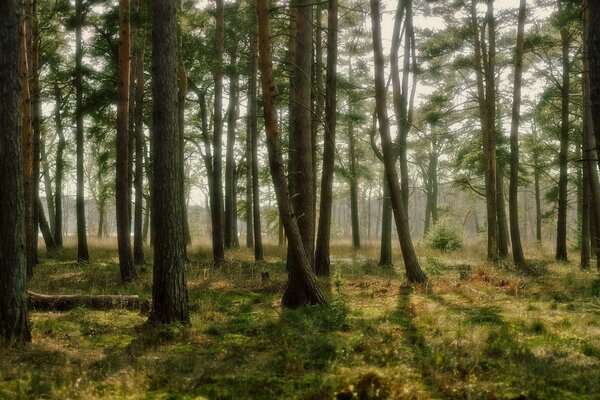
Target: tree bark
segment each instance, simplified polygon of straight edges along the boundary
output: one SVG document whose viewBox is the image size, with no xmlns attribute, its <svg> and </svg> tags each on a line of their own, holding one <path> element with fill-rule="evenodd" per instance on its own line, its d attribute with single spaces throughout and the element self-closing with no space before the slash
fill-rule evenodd
<svg viewBox="0 0 600 400">
<path fill-rule="evenodd" d="M 237 182 L 235 170 L 236 168 L 234 149 L 236 138 L 236 125 L 239 114 L 238 96 L 239 84 L 239 74 L 237 70 L 238 46 L 236 41 L 230 49 L 231 73 L 229 77 L 229 101 L 227 113 L 227 130 L 226 153 L 225 180 L 225 246 L 228 248 L 234 248 L 239 247 L 239 242 L 237 228 L 237 213 L 236 206 L 237 200 L 236 196 L 237 186 Z"/>
<path fill-rule="evenodd" d="M 131 52 L 130 29 L 130 7 L 129 0 L 119 0 L 119 34 L 120 42 L 119 47 L 117 125 L 116 193 L 116 215 L 120 274 L 122 282 L 129 282 L 138 276 L 133 262 L 130 238 L 130 212 L 129 147 L 129 125 L 130 79 L 130 56 Z"/>
<path fill-rule="evenodd" d="M 506 259 L 508 256 L 509 239 L 508 226 L 505 203 L 504 188 L 504 176 L 505 166 L 503 161 L 497 162 L 497 178 L 496 182 L 497 206 L 498 241 L 498 255 L 500 259 Z"/>
<path fill-rule="evenodd" d="M 361 244 L 360 241 L 360 229 L 358 203 L 358 175 L 356 163 L 355 146 L 354 122 L 352 120 L 352 103 L 349 106 L 349 114 L 350 114 L 348 130 L 349 148 L 349 168 L 350 200 L 352 235 L 352 244 L 354 249 L 359 249 Z"/>
<path fill-rule="evenodd" d="M 525 264 L 525 260 L 522 247 L 519 225 L 518 194 L 518 183 L 519 175 L 518 171 L 519 163 L 519 133 L 520 113 L 524 44 L 524 33 L 526 10 L 526 0 L 520 0 L 518 18 L 517 37 L 515 53 L 515 68 L 514 77 L 513 100 L 511 118 L 510 143 L 510 175 L 509 198 L 509 207 L 510 229 L 513 260 L 517 268 L 522 268 Z"/>
<path fill-rule="evenodd" d="M 62 100 L 62 96 L 60 88 L 56 81 L 53 88 L 55 103 L 54 118 L 56 126 L 58 138 L 59 138 L 57 146 L 56 157 L 55 186 L 54 197 L 55 222 L 54 227 L 54 237 L 58 247 L 63 248 L 63 238 L 62 227 L 63 223 L 62 190 L 62 183 L 64 175 L 65 162 L 64 159 L 64 152 L 66 145 L 66 139 L 64 135 L 64 131 L 61 112 Z"/>
<path fill-rule="evenodd" d="M 87 236 L 85 210 L 84 173 L 84 137 L 83 114 L 83 96 L 82 73 L 83 75 L 82 60 L 83 55 L 82 42 L 83 10 L 83 0 L 76 0 L 75 6 L 76 10 L 76 20 L 75 18 L 76 27 L 75 32 L 76 40 L 74 86 L 76 94 L 76 107 L 75 111 L 76 127 L 76 200 L 77 226 L 77 234 L 78 250 L 77 261 L 83 263 L 89 262 L 89 255 L 87 241 Z"/>
<path fill-rule="evenodd" d="M 288 279 L 282 302 L 284 307 L 295 308 L 305 304 L 328 303 L 317 282 L 305 250 L 297 219 L 292 208 L 290 194 L 286 182 L 283 159 L 279 139 L 278 125 L 274 101 L 276 93 L 276 89 L 272 75 L 272 59 L 270 43 L 270 29 L 268 5 L 268 0 L 257 0 L 256 5 L 258 17 L 259 47 L 264 119 L 267 136 L 267 148 L 269 156 L 269 163 L 277 200 L 280 217 L 285 228 L 290 250 L 290 255 L 295 258 L 295 262 L 288 263 Z"/>
<path fill-rule="evenodd" d="M 408 225 L 407 210 L 405 209 L 395 164 L 395 159 L 386 106 L 384 61 L 381 40 L 380 11 L 380 0 L 370 0 L 375 72 L 375 88 L 376 110 L 378 118 L 386 176 L 389 187 L 391 203 L 407 275 L 409 282 L 422 283 L 427 281 L 427 277 L 420 267 L 418 259 L 414 250 Z"/>
<path fill-rule="evenodd" d="M 188 295 L 185 274 L 186 253 L 183 220 L 183 194 L 180 189 L 183 178 L 183 166 L 181 162 L 181 141 L 178 127 L 177 40 L 176 3 L 159 0 L 153 0 L 152 27 L 152 70 L 154 106 L 153 111 L 153 125 L 155 138 L 154 155 L 152 218 L 154 241 L 154 257 L 152 301 L 152 307 L 149 319 L 160 323 L 189 322 Z"/>
<path fill-rule="evenodd" d="M 338 25 L 338 0 L 328 0 L 327 46 L 326 86 L 325 93 L 325 125 L 321 190 L 319 213 L 319 221 L 316 245 L 315 260 L 315 271 L 317 275 L 330 276 L 330 247 L 334 168 L 336 128 L 337 122 L 337 87 L 338 35 L 337 29 Z"/>
<path fill-rule="evenodd" d="M 599 102 L 598 93 L 593 91 L 600 88 L 600 57 L 598 53 L 600 49 L 600 31 L 597 24 L 590 21 L 597 21 L 600 16 L 600 7 L 595 1 L 584 0 L 584 55 L 583 76 L 584 98 L 584 134 L 583 147 L 584 173 L 587 172 L 587 178 L 589 195 L 588 199 L 590 240 L 596 256 L 597 267 L 600 271 L 600 183 L 598 175 L 598 141 L 600 126 L 600 106 L 594 105 L 593 101 Z"/>
<path fill-rule="evenodd" d="M 26 296 L 26 268 L 24 210 L 22 124 L 21 49 L 20 26 L 21 2 L 17 0 L 0 1 L 0 51 L 2 55 L 0 59 L 0 129 L 0 280 L 2 287 L 0 291 L 0 345 L 9 346 L 31 341 L 31 335 Z"/>
<path fill-rule="evenodd" d="M 311 83 L 310 76 L 312 55 L 313 29 L 313 5 L 311 0 L 295 0 L 292 11 L 295 16 L 295 36 L 296 46 L 292 71 L 293 88 L 292 95 L 292 105 L 290 119 L 291 128 L 290 137 L 289 180 L 293 208 L 302 238 L 304 249 L 310 265 L 314 268 L 314 230 L 313 203 L 315 199 L 313 179 L 315 179 L 314 174 L 312 157 L 311 114 Z M 300 269 L 298 265 L 290 267 L 289 263 L 300 262 L 296 257 L 291 256 L 293 251 L 288 247 L 288 269 Z"/>
<path fill-rule="evenodd" d="M 257 64 L 258 50 L 258 44 L 256 10 L 252 10 L 252 33 L 250 53 L 250 67 L 251 73 L 249 81 L 249 100 L 251 149 L 252 189 L 252 206 L 254 246 L 254 254 L 256 262 L 264 259 L 263 252 L 260 213 L 260 203 L 258 159 L 258 146 L 257 103 L 257 94 L 258 68 Z"/>
<path fill-rule="evenodd" d="M 479 30 L 479 24 L 477 19 L 476 0 L 471 1 L 471 12 L 474 48 L 474 58 L 477 86 L 477 93 L 483 141 L 483 149 L 485 169 L 486 204 L 488 229 L 487 238 L 487 258 L 492 261 L 498 261 L 497 199 L 496 187 L 496 142 L 495 119 L 495 24 L 493 9 L 494 0 L 487 0 L 486 24 L 488 31 L 488 44 L 487 59 L 484 59 Z"/>
<path fill-rule="evenodd" d="M 143 115 L 144 95 L 144 54 L 143 47 L 136 44 L 135 52 L 136 72 L 135 105 L 134 111 L 135 141 L 135 167 L 134 184 L 135 194 L 134 217 L 134 246 L 133 255 L 135 264 L 140 265 L 145 263 L 143 228 L 143 190 L 144 168 L 144 157 L 145 153 L 144 148 Z M 141 11 L 140 7 L 141 1 L 138 4 L 138 11 Z"/>
<path fill-rule="evenodd" d="M 558 261 L 566 261 L 568 257 L 567 252 L 567 223 L 568 167 L 569 135 L 569 99 L 570 77 L 570 65 L 569 54 L 570 36 L 566 26 L 560 29 L 562 56 L 562 74 L 561 97 L 561 122 L 560 137 L 558 199 L 556 248 L 555 259 Z M 559 13 L 562 8 L 562 1 L 558 0 Z"/>
<path fill-rule="evenodd" d="M 215 84 L 213 135 L 213 149 L 214 153 L 213 162 L 213 170 L 212 174 L 213 178 L 213 189 L 211 199 L 212 226 L 213 232 L 213 258 L 215 263 L 220 263 L 224 261 L 224 240 L 223 217 L 222 152 L 222 132 L 223 128 L 222 103 L 223 81 L 223 47 L 224 43 L 223 20 L 223 0 L 216 0 L 216 18 L 215 51 L 216 67 L 214 76 Z"/>
<path fill-rule="evenodd" d="M 36 232 L 34 224 L 34 196 L 33 173 L 33 160 L 34 156 L 33 145 L 32 118 L 31 92 L 29 82 L 30 80 L 28 46 L 27 39 L 29 22 L 28 18 L 24 17 L 22 26 L 21 45 L 21 49 L 22 109 L 22 130 L 23 160 L 25 212 L 24 216 L 25 220 L 25 243 L 27 267 L 27 276 L 32 278 L 36 257 L 36 243 L 34 237 Z M 29 6 L 25 9 L 29 13 Z"/>
</svg>

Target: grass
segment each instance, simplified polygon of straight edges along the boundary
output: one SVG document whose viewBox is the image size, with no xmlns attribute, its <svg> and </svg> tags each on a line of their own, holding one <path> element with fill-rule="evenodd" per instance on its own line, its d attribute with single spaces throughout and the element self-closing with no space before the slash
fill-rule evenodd
<svg viewBox="0 0 600 400">
<path fill-rule="evenodd" d="M 320 281 L 331 300 L 331 306 L 283 310 L 279 304 L 286 276 L 281 258 L 286 252 L 276 246 L 266 247 L 267 261 L 256 265 L 249 250 L 241 249 L 227 253 L 231 261 L 223 267 L 212 266 L 208 248 L 191 248 L 188 281 L 192 326 L 150 326 L 145 315 L 125 310 L 102 312 L 80 308 L 65 312 L 31 312 L 33 342 L 26 347 L 5 351 L 0 357 L 0 399 L 410 399 L 448 398 L 457 399 L 600 399 L 600 280 L 597 273 L 581 271 L 573 264 L 543 262 L 545 273 L 527 274 L 477 261 L 483 259 L 474 247 L 465 246 L 458 254 L 434 253 L 420 249 L 423 266 L 428 269 L 431 281 L 427 287 L 408 286 L 401 268 L 381 268 L 376 265 L 377 249 L 371 246 L 357 252 L 342 244 L 331 248 L 334 262 L 332 278 Z M 70 246 L 57 255 L 43 257 L 30 284 L 32 290 L 44 293 L 85 293 L 136 294 L 149 299 L 151 291 L 151 265 L 146 266 L 137 282 L 125 285 L 119 283 L 116 251 L 111 243 L 98 243 L 91 248 L 92 263 L 83 266 L 73 262 L 75 250 Z M 269 280 L 260 278 L 263 271 L 269 271 Z"/>
</svg>

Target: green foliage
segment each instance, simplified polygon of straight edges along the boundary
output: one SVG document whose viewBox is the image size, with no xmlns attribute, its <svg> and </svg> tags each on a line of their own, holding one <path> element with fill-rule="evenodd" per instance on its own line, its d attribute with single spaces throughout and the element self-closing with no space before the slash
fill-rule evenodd
<svg viewBox="0 0 600 400">
<path fill-rule="evenodd" d="M 425 237 L 425 244 L 428 248 L 445 252 L 450 252 L 458 250 L 462 247 L 462 232 L 455 226 L 450 225 L 448 222 L 440 221 L 432 227 Z"/>
</svg>

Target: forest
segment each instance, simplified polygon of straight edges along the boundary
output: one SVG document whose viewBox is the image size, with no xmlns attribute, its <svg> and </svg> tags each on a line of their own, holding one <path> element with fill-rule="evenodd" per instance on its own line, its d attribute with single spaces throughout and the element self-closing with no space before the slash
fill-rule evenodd
<svg viewBox="0 0 600 400">
<path fill-rule="evenodd" d="M 0 399 L 355 399 L 600 399 L 600 0 L 99 0 L 4 0 L 0 1 L 0 345 Z"/>
</svg>

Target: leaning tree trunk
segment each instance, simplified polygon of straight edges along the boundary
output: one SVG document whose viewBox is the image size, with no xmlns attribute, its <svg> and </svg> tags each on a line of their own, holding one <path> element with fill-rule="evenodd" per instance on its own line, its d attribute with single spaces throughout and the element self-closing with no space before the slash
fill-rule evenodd
<svg viewBox="0 0 600 400">
<path fill-rule="evenodd" d="M 556 249 L 555 258 L 558 261 L 567 261 L 567 230 L 568 162 L 569 140 L 569 91 L 570 79 L 569 42 L 569 30 L 565 27 L 560 30 L 562 50 L 562 75 L 561 98 L 561 119 L 560 140 L 558 198 L 557 225 Z M 560 11 L 562 2 L 558 0 L 559 9 Z"/>
<path fill-rule="evenodd" d="M 303 245 L 303 240 L 298 225 L 298 221 L 293 211 L 289 192 L 286 182 L 284 166 L 279 137 L 278 125 L 274 101 L 276 96 L 276 87 L 273 81 L 272 72 L 272 59 L 270 43 L 270 30 L 268 4 L 268 0 L 257 0 L 256 5 L 258 16 L 259 46 L 261 76 L 263 99 L 263 108 L 267 138 L 267 148 L 269 156 L 269 164 L 278 204 L 279 214 L 284 225 L 290 249 L 290 256 L 294 258 L 296 262 L 288 263 L 288 280 L 282 302 L 283 306 L 293 308 L 306 304 L 328 303 L 317 282 L 315 276 L 312 272 L 310 263 Z"/>
<path fill-rule="evenodd" d="M 183 166 L 181 162 L 180 149 L 181 143 L 178 126 L 177 39 L 176 8 L 175 2 L 167 2 L 160 0 L 153 0 L 152 27 L 152 61 L 153 97 L 154 101 L 153 114 L 153 125 L 156 144 L 154 148 L 154 161 L 152 214 L 154 243 L 153 294 L 152 308 L 149 319 L 160 323 L 189 322 L 188 295 L 185 276 L 186 248 L 183 221 L 183 194 L 180 189 L 183 178 Z"/>
<path fill-rule="evenodd" d="M 315 271 L 317 275 L 328 276 L 330 272 L 330 246 L 333 185 L 335 150 L 335 142 L 337 119 L 336 109 L 337 99 L 336 74 L 337 76 L 338 38 L 337 30 L 338 22 L 338 0 L 328 0 L 327 48 L 326 85 L 325 94 L 325 127 L 320 201 L 319 222 L 316 245 L 315 260 Z"/>
<path fill-rule="evenodd" d="M 525 260 L 522 247 L 519 225 L 518 194 L 519 140 L 519 130 L 522 80 L 524 44 L 524 30 L 525 22 L 526 0 L 520 0 L 518 19 L 517 40 L 515 54 L 515 63 L 514 82 L 510 137 L 510 176 L 509 199 L 509 211 L 511 242 L 512 246 L 513 260 L 517 268 L 522 268 L 525 264 Z"/>
<path fill-rule="evenodd" d="M 83 54 L 82 43 L 83 7 L 83 0 L 75 0 L 76 16 L 75 20 L 76 26 L 75 33 L 76 39 L 74 84 L 76 95 L 75 117 L 76 121 L 76 197 L 77 229 L 78 250 L 77 261 L 85 263 L 89 262 L 85 214 L 84 170 L 84 138 L 83 115 L 83 91 L 82 76 L 83 72 L 82 61 Z"/>
<path fill-rule="evenodd" d="M 22 117 L 21 113 L 22 103 L 20 68 L 21 53 L 20 48 L 20 24 L 21 2 L 17 0 L 5 0 L 0 3 L 0 51 L 2 55 L 0 62 L 0 119 L 0 281 L 2 285 L 0 292 L 0 345 L 11 345 L 31 341 L 26 293 L 26 267 L 24 219 L 24 204 L 22 152 Z"/>
<path fill-rule="evenodd" d="M 118 84 L 117 127 L 116 193 L 116 216 L 120 273 L 122 282 L 130 282 L 138 275 L 133 262 L 130 236 L 130 220 L 129 215 L 130 209 L 129 162 L 129 125 L 130 79 L 130 50 L 131 46 L 130 37 L 130 9 L 129 0 L 119 0 L 120 43 L 119 47 Z"/>
<path fill-rule="evenodd" d="M 389 186 L 391 203 L 405 266 L 407 277 L 410 282 L 421 283 L 427 281 L 427 277 L 420 267 L 412 242 L 408 225 L 407 211 L 404 206 L 398 175 L 395 166 L 395 158 L 388 119 L 386 101 L 385 77 L 383 51 L 381 41 L 380 10 L 380 0 L 370 0 L 375 72 L 375 90 L 376 110 L 378 118 L 386 178 Z"/>
</svg>

